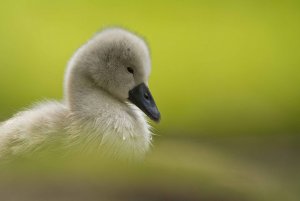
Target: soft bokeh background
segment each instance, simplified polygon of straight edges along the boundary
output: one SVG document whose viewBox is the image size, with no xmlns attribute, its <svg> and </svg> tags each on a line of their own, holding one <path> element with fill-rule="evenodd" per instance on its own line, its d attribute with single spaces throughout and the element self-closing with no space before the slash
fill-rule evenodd
<svg viewBox="0 0 300 201">
<path fill-rule="evenodd" d="M 300 3 L 296 1 L 247 1 L 217 1 L 135 1 L 104 1 L 88 0 L 82 1 L 28 0 L 8 1 L 0 0 L 0 121 L 5 120 L 19 110 L 30 105 L 34 102 L 46 99 L 61 99 L 63 76 L 67 62 L 77 48 L 103 27 L 114 25 L 126 27 L 144 36 L 150 44 L 153 66 L 150 87 L 162 114 L 162 122 L 154 126 L 158 136 L 154 136 L 154 146 L 143 167 L 131 167 L 124 171 L 129 178 L 136 178 L 129 183 L 133 186 L 143 186 L 144 193 L 132 192 L 128 195 L 137 195 L 137 200 L 223 200 L 300 200 L 300 194 L 300 49 Z M 66 190 L 58 194 L 54 192 L 59 189 L 54 181 L 40 181 L 48 189 L 45 194 L 38 194 L 42 198 L 63 195 L 58 200 L 70 200 L 66 192 L 73 193 L 82 191 L 82 196 L 91 195 L 95 197 L 105 196 L 101 193 L 95 194 L 103 183 L 99 183 L 96 176 L 93 181 L 92 188 L 82 188 L 78 184 L 74 188 L 64 179 Z M 17 185 L 8 178 L 1 183 L 2 195 L 8 197 L 17 195 L 9 190 L 10 185 L 19 190 L 23 189 L 23 196 L 34 196 L 34 187 L 25 190 L 21 184 Z M 106 188 L 111 183 L 120 185 L 117 190 L 122 196 L 126 189 L 122 187 L 124 178 L 113 182 L 107 179 Z M 104 175 L 103 170 L 95 168 L 98 175 Z M 51 173 L 51 168 L 44 164 L 46 170 Z M 32 182 L 34 186 L 40 186 L 40 182 Z M 65 169 L 73 166 L 67 163 Z"/>
</svg>

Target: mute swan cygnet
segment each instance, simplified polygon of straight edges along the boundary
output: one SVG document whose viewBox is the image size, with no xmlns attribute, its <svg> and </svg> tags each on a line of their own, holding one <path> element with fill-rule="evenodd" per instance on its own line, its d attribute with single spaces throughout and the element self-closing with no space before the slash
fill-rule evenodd
<svg viewBox="0 0 300 201">
<path fill-rule="evenodd" d="M 0 124 L 0 155 L 14 155 L 30 151 L 36 150 L 46 142 L 60 136 L 65 136 L 65 144 L 69 145 L 82 138 L 86 147 L 92 146 L 101 152 L 116 157 L 142 158 L 149 148 L 152 139 L 150 129 L 144 114 L 154 121 L 159 122 L 160 114 L 148 88 L 148 80 L 150 73 L 151 65 L 148 47 L 140 37 L 130 32 L 120 28 L 108 28 L 97 34 L 77 51 L 71 59 L 68 65 L 65 77 L 64 98 L 63 102 L 49 101 L 38 104 L 32 108 L 17 114 L 12 118 Z"/>
</svg>

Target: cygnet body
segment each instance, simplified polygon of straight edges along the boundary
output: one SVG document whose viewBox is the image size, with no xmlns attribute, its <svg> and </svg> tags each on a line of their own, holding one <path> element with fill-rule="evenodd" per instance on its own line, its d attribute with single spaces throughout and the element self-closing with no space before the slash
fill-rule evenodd
<svg viewBox="0 0 300 201">
<path fill-rule="evenodd" d="M 80 48 L 76 52 L 69 62 L 65 76 L 64 91 L 64 98 L 63 102 L 51 101 L 43 102 L 25 111 L 18 113 L 12 118 L 0 124 L 0 156 L 13 155 L 37 150 L 44 144 L 58 137 L 63 137 L 66 147 L 79 141 L 83 141 L 86 149 L 119 158 L 143 158 L 151 143 L 152 136 L 145 114 L 154 121 L 159 121 L 160 115 L 152 96 L 148 88 L 148 79 L 150 74 L 151 66 L 149 51 L 145 42 L 135 34 L 120 28 L 110 28 L 100 32 Z"/>
</svg>

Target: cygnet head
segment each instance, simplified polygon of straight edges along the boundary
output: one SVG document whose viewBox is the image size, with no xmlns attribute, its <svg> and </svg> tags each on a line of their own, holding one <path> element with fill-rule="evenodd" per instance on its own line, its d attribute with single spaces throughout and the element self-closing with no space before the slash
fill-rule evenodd
<svg viewBox="0 0 300 201">
<path fill-rule="evenodd" d="M 87 89 L 83 85 L 105 91 L 113 97 L 124 103 L 129 101 L 139 108 L 150 118 L 155 121 L 159 121 L 160 117 L 160 114 L 148 87 L 148 80 L 151 69 L 150 54 L 147 46 L 143 39 L 132 33 L 120 28 L 111 28 L 102 31 L 79 49 L 70 61 L 66 77 L 66 97 L 69 102 L 77 101 L 68 99 L 72 99 L 72 88 L 78 91 Z"/>
</svg>

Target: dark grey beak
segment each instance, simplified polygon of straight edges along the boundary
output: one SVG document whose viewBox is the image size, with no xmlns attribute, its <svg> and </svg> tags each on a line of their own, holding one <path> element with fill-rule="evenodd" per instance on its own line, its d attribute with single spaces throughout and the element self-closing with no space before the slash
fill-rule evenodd
<svg viewBox="0 0 300 201">
<path fill-rule="evenodd" d="M 129 100 L 144 112 L 148 117 L 156 122 L 159 122 L 160 118 L 160 112 L 159 112 L 154 100 L 147 86 L 143 83 L 141 84 L 140 84 L 131 90 L 129 92 Z"/>
</svg>

